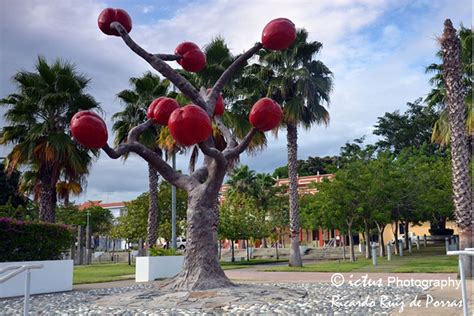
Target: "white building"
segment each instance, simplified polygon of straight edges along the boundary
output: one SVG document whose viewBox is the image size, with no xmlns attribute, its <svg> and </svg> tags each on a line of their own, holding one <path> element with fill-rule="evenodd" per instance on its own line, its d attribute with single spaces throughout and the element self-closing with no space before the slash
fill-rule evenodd
<svg viewBox="0 0 474 316">
<path fill-rule="evenodd" d="M 92 206 L 99 206 L 110 211 L 115 221 L 127 211 L 126 208 L 125 202 L 121 202 L 101 203 L 102 201 L 99 200 L 95 201 L 89 201 L 85 202 L 79 206 L 79 209 L 82 210 Z M 115 248 L 115 250 L 122 250 L 127 249 L 127 242 L 123 239 L 113 239 L 102 236 L 95 240 L 94 248 L 97 250 L 107 250 L 109 251 Z"/>
</svg>

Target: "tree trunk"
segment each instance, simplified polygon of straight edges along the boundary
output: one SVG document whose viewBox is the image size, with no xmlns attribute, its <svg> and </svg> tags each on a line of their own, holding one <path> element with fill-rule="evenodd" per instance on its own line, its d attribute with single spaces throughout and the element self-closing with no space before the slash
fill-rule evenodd
<svg viewBox="0 0 474 316">
<path fill-rule="evenodd" d="M 395 240 L 394 247 L 395 254 L 399 255 L 397 254 L 399 253 L 398 244 L 398 233 L 399 223 L 397 219 L 395 222 L 395 230 L 391 229 L 393 230 Z"/>
<path fill-rule="evenodd" d="M 409 233 L 409 222 L 407 219 L 404 224 L 405 228 L 405 249 L 408 249 L 409 247 L 409 238 L 410 240 Z"/>
<path fill-rule="evenodd" d="M 219 222 L 219 212 L 217 204 L 219 188 L 225 173 L 225 169 L 222 174 L 222 180 L 217 184 L 218 179 L 208 185 L 199 186 L 188 192 L 187 225 L 187 234 L 186 249 L 183 267 L 182 271 L 176 276 L 165 286 L 169 288 L 183 290 L 202 290 L 214 288 L 233 286 L 233 284 L 224 273 L 219 263 L 217 251 L 217 230 Z"/>
<path fill-rule="evenodd" d="M 355 258 L 354 246 L 352 232 L 352 223 L 348 224 L 347 223 L 348 230 L 349 242 L 350 260 L 351 262 L 355 262 L 356 261 Z"/>
<path fill-rule="evenodd" d="M 379 236 L 379 248 L 380 246 L 379 252 L 381 257 L 384 257 L 385 255 L 385 248 L 383 234 L 384 231 L 386 226 L 382 223 L 383 224 L 379 224 L 378 222 L 375 222 L 378 230 Z"/>
<path fill-rule="evenodd" d="M 293 123 L 287 123 L 287 136 L 288 158 L 289 193 L 290 235 L 291 244 L 289 262 L 289 266 L 302 267 L 302 261 L 299 246 L 300 245 L 299 241 L 300 219 L 299 215 L 298 202 L 299 198 L 298 191 L 297 166 L 297 126 Z"/>
<path fill-rule="evenodd" d="M 278 261 L 279 257 L 278 246 L 279 242 L 277 241 L 275 245 L 276 253 L 276 258 Z"/>
<path fill-rule="evenodd" d="M 56 183 L 54 182 L 51 168 L 47 167 L 40 168 L 40 180 L 41 184 L 40 189 L 39 217 L 40 222 L 41 221 L 54 223 L 55 219 L 56 197 Z"/>
<path fill-rule="evenodd" d="M 156 171 L 151 164 L 148 164 L 149 189 L 149 207 L 147 229 L 147 249 L 155 245 L 156 245 L 157 238 L 159 214 L 158 209 L 158 175 Z"/>
<path fill-rule="evenodd" d="M 245 240 L 246 244 L 246 253 L 247 261 L 251 260 L 250 259 L 249 248 L 248 244 L 248 240 Z"/>
<path fill-rule="evenodd" d="M 346 256 L 345 241 L 345 236 L 343 233 L 342 237 L 342 241 L 343 253 L 343 261 L 346 261 Z"/>
<path fill-rule="evenodd" d="M 371 257 L 370 238 L 370 235 L 368 221 L 367 219 L 364 219 L 364 230 L 365 246 L 365 255 L 366 259 L 372 258 Z"/>
<path fill-rule="evenodd" d="M 235 255 L 234 240 L 231 240 L 231 262 L 235 262 Z"/>
<path fill-rule="evenodd" d="M 444 32 L 440 40 L 442 48 L 443 64 L 443 74 L 446 91 L 449 119 L 449 125 L 451 133 L 450 145 L 451 143 L 453 198 L 455 209 L 456 222 L 459 228 L 460 242 L 460 249 L 471 248 L 474 246 L 473 237 L 473 221 L 470 171 L 470 153 L 468 140 L 468 136 L 466 132 L 466 122 L 465 91 L 462 80 L 461 49 L 460 41 L 450 20 L 446 20 L 444 24 Z M 472 278 L 474 269 L 472 256 L 463 256 L 463 260 L 466 276 Z"/>
</svg>

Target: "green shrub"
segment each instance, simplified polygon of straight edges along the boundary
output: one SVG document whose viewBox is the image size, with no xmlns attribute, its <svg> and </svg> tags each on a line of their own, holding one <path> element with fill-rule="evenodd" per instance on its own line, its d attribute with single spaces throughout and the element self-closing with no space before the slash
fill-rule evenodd
<svg viewBox="0 0 474 316">
<path fill-rule="evenodd" d="M 179 252 L 175 249 L 171 248 L 170 249 L 153 247 L 149 249 L 149 252 L 150 256 L 179 256 L 183 254 Z"/>
<path fill-rule="evenodd" d="M 429 231 L 430 235 L 435 236 L 448 236 L 453 235 L 454 231 L 453 229 L 448 229 L 430 228 Z"/>
<path fill-rule="evenodd" d="M 51 260 L 60 259 L 62 252 L 68 250 L 74 240 L 74 232 L 72 228 L 67 225 L 38 222 L 19 221 L 9 218 L 0 218 L 0 262 L 22 261 Z"/>
</svg>

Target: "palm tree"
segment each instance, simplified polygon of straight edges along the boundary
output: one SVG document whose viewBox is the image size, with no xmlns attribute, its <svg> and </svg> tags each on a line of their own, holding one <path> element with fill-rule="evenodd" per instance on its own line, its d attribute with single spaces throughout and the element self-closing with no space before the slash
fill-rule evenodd
<svg viewBox="0 0 474 316">
<path fill-rule="evenodd" d="M 313 58 L 321 50 L 322 44 L 318 42 L 308 42 L 308 32 L 303 29 L 298 31 L 296 39 L 292 46 L 286 50 L 280 52 L 261 51 L 259 60 L 260 65 L 254 66 L 250 74 L 262 83 L 258 87 L 267 89 L 267 95 L 282 105 L 284 115 L 283 124 L 286 128 L 287 134 L 289 189 L 290 221 L 290 228 L 291 246 L 289 266 L 303 266 L 299 249 L 299 237 L 300 223 L 298 207 L 297 158 L 297 128 L 299 124 L 308 130 L 314 124 L 329 123 L 329 114 L 323 104 L 329 102 L 333 82 L 331 71 L 320 61 Z"/>
<path fill-rule="evenodd" d="M 139 78 L 131 78 L 130 83 L 133 88 L 132 90 L 124 90 L 118 93 L 117 95 L 124 105 L 124 109 L 113 115 L 115 136 L 115 144 L 119 144 L 125 142 L 131 129 L 147 120 L 146 113 L 148 107 L 153 100 L 161 96 L 167 96 L 170 84 L 169 80 L 163 80 L 158 76 L 148 72 Z M 149 190 L 149 205 L 147 235 L 147 245 L 150 247 L 156 244 L 159 220 L 158 199 L 158 174 L 152 165 L 148 164 Z M 140 142 L 155 151 L 161 153 L 161 149 L 158 145 L 158 141 L 161 133 L 167 133 L 160 126 L 156 125 L 146 130 L 140 137 Z M 165 137 L 165 141 L 170 139 Z"/>
<path fill-rule="evenodd" d="M 435 123 L 433 127 L 432 138 L 431 140 L 444 146 L 449 145 L 451 131 L 449 123 L 449 117 L 447 104 L 447 96 L 444 78 L 443 77 L 443 63 L 439 64 L 433 63 L 426 68 L 426 72 L 434 74 L 429 83 L 434 86 L 425 99 L 429 107 L 437 108 L 440 111 L 439 118 Z M 460 40 L 461 48 L 462 78 L 461 80 L 464 92 L 466 109 L 466 129 L 469 137 L 473 134 L 474 118 L 472 110 L 473 104 L 473 93 L 472 88 L 474 81 L 473 71 L 474 65 L 472 59 L 472 29 L 461 26 L 458 35 Z M 442 58 L 444 53 L 441 50 L 437 52 L 437 57 Z"/>
<path fill-rule="evenodd" d="M 244 193 L 254 197 L 256 197 L 256 178 L 255 171 L 249 169 L 248 165 L 241 165 L 241 166 L 234 168 L 229 176 L 227 183 L 229 186 L 229 193 Z"/>
<path fill-rule="evenodd" d="M 50 65 L 43 57 L 39 57 L 35 67 L 35 72 L 21 71 L 14 75 L 13 80 L 17 86 L 17 93 L 12 94 L 0 100 L 0 105 L 10 106 L 4 115 L 5 122 L 11 124 L 0 129 L 0 145 L 12 144 L 13 148 L 8 156 L 7 168 L 10 173 L 15 169 L 22 166 L 34 171 L 34 182 L 37 189 L 40 205 L 39 220 L 54 223 L 57 198 L 56 186 L 61 176 L 71 179 L 76 179 L 88 173 L 93 156 L 98 155 L 98 151 L 89 151 L 73 141 L 70 135 L 69 124 L 70 120 L 75 113 L 81 110 L 98 109 L 99 105 L 92 96 L 84 92 L 89 82 L 87 77 L 77 72 L 74 65 L 66 61 L 57 60 Z"/>
<path fill-rule="evenodd" d="M 440 43 L 442 48 L 443 68 L 443 78 L 446 95 L 446 102 L 448 107 L 449 119 L 451 151 L 453 193 L 453 199 L 455 207 L 455 212 L 457 224 L 459 228 L 460 244 L 461 249 L 473 247 L 473 225 L 471 181 L 469 171 L 470 158 L 468 136 L 466 132 L 466 114 L 465 97 L 466 89 L 463 83 L 463 71 L 461 45 L 460 40 L 456 33 L 449 18 L 444 24 L 444 31 L 440 39 Z M 464 266 L 466 270 L 466 275 L 472 277 L 473 272 L 472 261 L 472 257 L 468 256 L 463 256 Z"/>
</svg>

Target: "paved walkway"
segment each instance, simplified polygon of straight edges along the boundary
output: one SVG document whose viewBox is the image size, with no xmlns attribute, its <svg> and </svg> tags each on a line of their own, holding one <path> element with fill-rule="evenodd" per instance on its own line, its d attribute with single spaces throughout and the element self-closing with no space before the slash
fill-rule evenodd
<svg viewBox="0 0 474 316">
<path fill-rule="evenodd" d="M 416 295 L 408 301 L 402 310 L 398 310 L 391 315 L 411 315 L 415 316 L 424 315 L 436 316 L 457 315 L 462 315 L 462 309 L 459 303 L 461 299 L 461 288 L 456 273 L 336 273 L 314 272 L 269 272 L 257 271 L 262 267 L 256 266 L 250 268 L 226 270 L 226 274 L 232 281 L 247 282 L 269 282 L 292 283 L 330 283 L 334 286 L 351 285 L 354 289 L 381 284 L 402 287 L 416 286 L 421 287 L 431 287 L 422 295 Z M 77 285 L 73 286 L 75 290 L 86 290 L 119 287 L 136 284 L 134 280 L 124 280 L 113 282 Z M 474 311 L 474 281 L 470 280 L 467 284 L 469 296 L 470 311 Z M 153 283 L 158 284 L 164 281 L 154 281 Z"/>
</svg>

